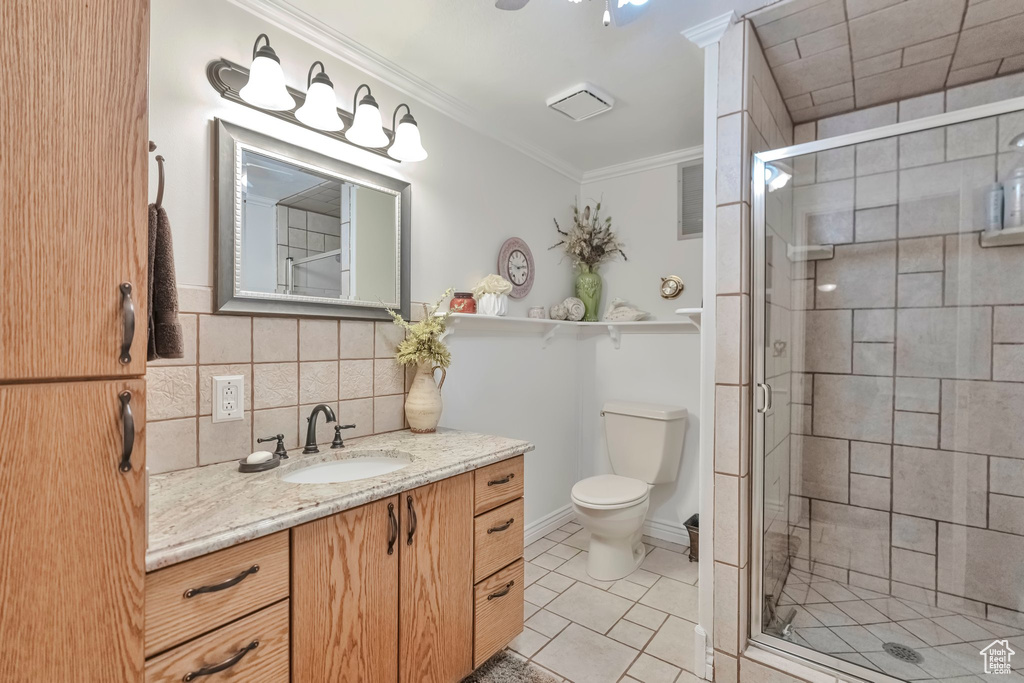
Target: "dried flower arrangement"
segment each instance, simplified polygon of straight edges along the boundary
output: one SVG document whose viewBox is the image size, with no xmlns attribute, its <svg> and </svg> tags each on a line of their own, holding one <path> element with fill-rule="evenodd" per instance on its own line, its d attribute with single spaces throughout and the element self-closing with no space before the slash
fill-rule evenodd
<svg viewBox="0 0 1024 683">
<path fill-rule="evenodd" d="M 562 247 L 567 256 L 572 258 L 575 266 L 585 266 L 589 269 L 612 260 L 621 255 L 624 260 L 628 260 L 616 235 L 612 228 L 612 219 L 608 216 L 602 224 L 600 217 L 601 204 L 597 203 L 592 217 L 590 205 L 586 207 L 581 214 L 577 203 L 573 207 L 573 225 L 566 232 L 561 229 L 556 218 L 554 221 L 557 232 L 564 238 L 548 249 Z"/>
<path fill-rule="evenodd" d="M 389 308 L 386 309 L 396 324 L 406 330 L 406 337 L 397 347 L 396 360 L 402 365 L 413 365 L 423 363 L 448 368 L 451 363 L 451 353 L 441 339 L 445 332 L 450 312 L 438 313 L 443 301 L 453 293 L 450 288 L 431 307 L 423 303 L 424 319 L 414 324 L 404 320 L 399 313 Z"/>
</svg>

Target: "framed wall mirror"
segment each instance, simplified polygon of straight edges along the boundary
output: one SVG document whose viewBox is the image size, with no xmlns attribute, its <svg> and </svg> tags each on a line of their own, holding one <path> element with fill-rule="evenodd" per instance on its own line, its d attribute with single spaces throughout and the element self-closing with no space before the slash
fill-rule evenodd
<svg viewBox="0 0 1024 683">
<path fill-rule="evenodd" d="M 344 318 L 388 319 L 385 305 L 409 316 L 409 249 L 411 185 L 217 119 L 215 123 L 217 230 L 217 312 L 325 316 Z"/>
</svg>

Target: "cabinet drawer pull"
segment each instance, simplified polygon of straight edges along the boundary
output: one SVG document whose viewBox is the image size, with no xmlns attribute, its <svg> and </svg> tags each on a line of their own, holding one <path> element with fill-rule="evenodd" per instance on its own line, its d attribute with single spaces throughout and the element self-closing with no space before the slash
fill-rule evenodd
<svg viewBox="0 0 1024 683">
<path fill-rule="evenodd" d="M 122 309 L 123 335 L 119 358 L 120 364 L 128 364 L 132 362 L 130 351 L 135 333 L 135 310 L 131 295 L 132 289 L 132 284 L 128 282 L 124 282 L 119 285 L 122 299 Z"/>
<path fill-rule="evenodd" d="M 488 601 L 506 596 L 509 593 L 515 582 L 514 580 L 509 582 L 501 589 L 487 596 Z"/>
<path fill-rule="evenodd" d="M 133 453 L 135 436 L 135 430 L 134 419 L 130 403 L 132 396 L 131 391 L 124 391 L 119 394 L 119 398 L 121 405 L 121 413 L 123 432 L 123 437 L 122 454 L 119 469 L 123 474 L 132 471 L 132 465 L 131 458 Z"/>
<path fill-rule="evenodd" d="M 207 676 L 221 672 L 235 665 L 247 654 L 259 646 L 259 640 L 254 640 L 228 659 L 219 664 L 207 667 L 185 674 L 182 680 L 187 683 L 200 677 Z"/>
<path fill-rule="evenodd" d="M 498 532 L 502 532 L 506 530 L 511 527 L 515 520 L 512 518 L 503 524 L 488 529 L 486 534 L 490 534 Z"/>
<path fill-rule="evenodd" d="M 514 473 L 511 473 L 500 479 L 492 480 L 488 481 L 487 485 L 488 487 L 492 486 L 501 485 L 508 483 L 513 479 L 515 475 Z"/>
<path fill-rule="evenodd" d="M 388 503 L 389 529 L 389 533 L 387 553 L 389 555 L 393 554 L 399 531 L 399 524 L 394 509 L 394 503 Z"/>
<path fill-rule="evenodd" d="M 416 531 L 417 523 L 417 517 L 414 509 L 412 495 L 407 496 L 407 509 L 410 516 L 407 540 L 407 545 L 412 545 L 414 535 Z"/>
<path fill-rule="evenodd" d="M 190 588 L 184 592 L 184 597 L 188 599 L 200 594 L 216 592 L 230 588 L 238 584 L 249 576 L 258 572 L 259 568 L 259 564 L 255 564 L 233 578 L 219 584 L 208 586 L 204 586 L 197 588 Z"/>
</svg>

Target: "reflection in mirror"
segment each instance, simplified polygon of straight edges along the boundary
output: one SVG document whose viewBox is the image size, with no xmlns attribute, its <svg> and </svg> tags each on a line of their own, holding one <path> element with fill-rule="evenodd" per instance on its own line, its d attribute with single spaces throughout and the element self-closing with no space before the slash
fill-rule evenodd
<svg viewBox="0 0 1024 683">
<path fill-rule="evenodd" d="M 246 149 L 242 153 L 242 259 L 241 274 L 242 288 L 246 291 L 395 304 L 398 300 L 396 262 L 396 196 L 376 189 L 364 187 Z"/>
</svg>

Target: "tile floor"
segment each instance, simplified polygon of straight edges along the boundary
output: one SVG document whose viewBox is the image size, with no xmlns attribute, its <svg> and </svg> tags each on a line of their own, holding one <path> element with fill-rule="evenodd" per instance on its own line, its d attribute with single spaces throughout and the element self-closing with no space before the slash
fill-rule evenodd
<svg viewBox="0 0 1024 683">
<path fill-rule="evenodd" d="M 794 642 L 906 681 L 954 681 L 958 683 L 979 683 L 993 677 L 981 675 L 984 669 L 980 650 L 997 639 L 1009 639 L 1011 649 L 1024 653 L 1024 629 L 995 623 L 971 614 L 962 614 L 928 605 L 871 591 L 798 570 L 791 570 L 779 600 L 777 611 L 780 617 L 786 617 L 791 610 L 796 610 L 790 639 Z M 886 653 L 881 646 L 888 642 L 895 642 L 915 649 L 924 659 L 920 664 L 906 663 Z M 1024 675 L 1014 673 L 997 678 L 1004 683 L 1024 683 Z"/>
<path fill-rule="evenodd" d="M 648 553 L 642 566 L 626 578 L 613 582 L 595 581 L 586 572 L 588 533 L 573 521 L 526 547 L 525 629 L 509 648 L 561 680 L 573 683 L 697 683 L 693 672 L 693 629 L 698 616 L 698 563 L 689 563 L 685 546 L 644 537 Z"/>
</svg>

